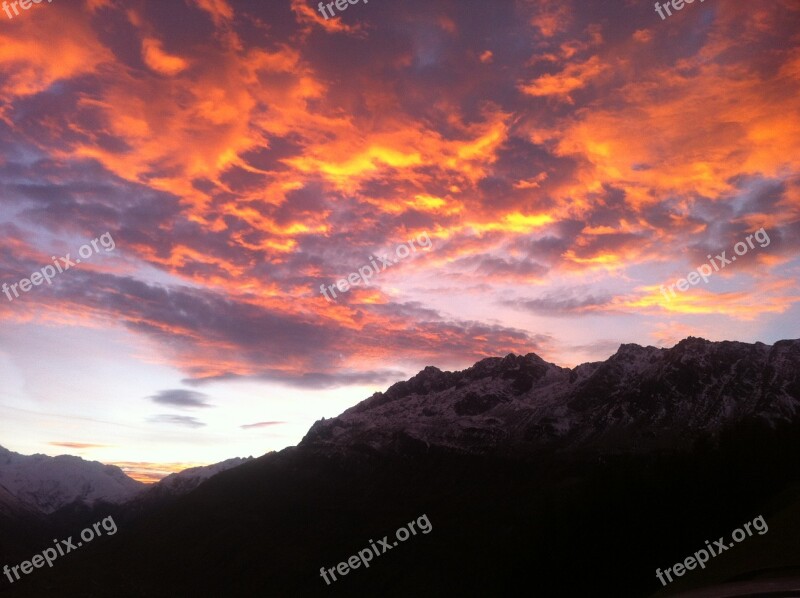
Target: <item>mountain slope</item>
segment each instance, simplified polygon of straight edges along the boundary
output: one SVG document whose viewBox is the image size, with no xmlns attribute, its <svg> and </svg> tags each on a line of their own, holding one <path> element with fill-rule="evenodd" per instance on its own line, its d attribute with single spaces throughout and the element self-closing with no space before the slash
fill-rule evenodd
<svg viewBox="0 0 800 598">
<path fill-rule="evenodd" d="M 147 502 L 158 501 L 177 498 L 192 491 L 209 479 L 218 474 L 251 461 L 252 457 L 245 458 L 232 458 L 212 465 L 189 468 L 177 473 L 171 474 L 154 484 L 143 493 L 137 496 L 136 500 Z"/>
<path fill-rule="evenodd" d="M 40 454 L 28 456 L 19 454 L 0 447 L 0 484 L 22 502 L 44 513 L 51 513 L 77 502 L 90 506 L 102 502 L 117 504 L 128 501 L 147 486 L 130 478 L 118 467 L 84 460 L 78 457 L 66 455 L 51 457 Z"/>
<path fill-rule="evenodd" d="M 10 555 L 28 552 L 45 539 L 44 532 L 46 528 L 44 518 L 38 510 L 31 506 L 24 503 L 18 499 L 4 486 L 0 485 L 0 561 Z"/>
</svg>

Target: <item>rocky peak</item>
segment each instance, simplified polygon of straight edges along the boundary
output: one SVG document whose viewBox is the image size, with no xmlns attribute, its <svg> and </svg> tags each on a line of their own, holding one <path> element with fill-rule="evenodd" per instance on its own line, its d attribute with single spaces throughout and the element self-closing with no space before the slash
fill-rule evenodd
<svg viewBox="0 0 800 598">
<path fill-rule="evenodd" d="M 548 363 L 533 353 L 484 359 L 462 372 L 445 372 L 430 366 L 406 382 L 395 383 L 386 393 L 378 393 L 340 416 L 314 424 L 300 444 L 323 446 L 367 446 L 375 450 L 391 450 L 411 446 L 473 452 L 497 451 L 526 452 L 545 445 L 561 449 L 594 446 L 652 448 L 690 442 L 700 434 L 716 434 L 726 426 L 746 418 L 792 421 L 800 415 L 800 340 L 782 341 L 770 347 L 761 343 L 717 342 L 691 337 L 668 349 L 624 343 L 607 361 L 581 365 L 571 370 Z"/>
</svg>

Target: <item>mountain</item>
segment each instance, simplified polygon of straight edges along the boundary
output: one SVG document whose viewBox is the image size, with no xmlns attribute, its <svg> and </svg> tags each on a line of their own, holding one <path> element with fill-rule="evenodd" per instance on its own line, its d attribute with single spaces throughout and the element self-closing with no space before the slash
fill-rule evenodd
<svg viewBox="0 0 800 598">
<path fill-rule="evenodd" d="M 438 449 L 469 453 L 524 453 L 548 448 L 556 450 L 643 451 L 680 447 L 689 448 L 700 435 L 718 435 L 724 427 L 751 417 L 772 424 L 794 421 L 800 408 L 800 341 L 781 341 L 772 346 L 734 342 L 713 343 L 691 336 L 669 350 L 626 343 L 606 362 L 588 363 L 569 370 L 544 361 L 534 354 L 485 359 L 462 372 L 444 372 L 429 366 L 408 381 L 398 383 L 345 411 L 341 416 L 315 423 L 300 445 L 330 449 L 344 447 L 383 452 Z"/>
<path fill-rule="evenodd" d="M 32 516 L 36 516 L 39 514 L 37 510 L 16 498 L 9 490 L 0 484 L 0 517 L 5 518 L 11 518 L 18 517 L 24 514 Z"/>
<path fill-rule="evenodd" d="M 0 561 L 12 560 L 17 555 L 31 554 L 44 542 L 48 541 L 47 534 L 50 529 L 43 514 L 33 507 L 19 500 L 4 486 L 0 485 Z"/>
<path fill-rule="evenodd" d="M 75 503 L 92 506 L 98 503 L 119 504 L 129 500 L 146 488 L 146 485 L 130 478 L 118 467 L 67 455 L 51 457 L 40 454 L 25 456 L 0 447 L 0 484 L 21 502 L 34 508 L 43 513 L 52 513 Z"/>
<path fill-rule="evenodd" d="M 486 359 L 459 373 L 430 368 L 367 399 L 337 417 L 315 423 L 299 446 L 255 459 L 214 476 L 190 492 L 120 526 L 120 533 L 82 548 L 67 565 L 40 572 L 11 589 L 10 596 L 174 596 L 178 595 L 307 597 L 314 596 L 561 596 L 658 596 L 730 580 L 766 579 L 800 570 L 800 431 L 799 340 L 781 341 L 771 346 L 690 338 L 669 349 L 624 345 L 606 361 L 564 369 L 530 355 Z M 770 532 L 752 537 L 665 588 L 654 575 L 761 514 Z M 351 570 L 328 585 L 319 572 L 334 567 L 378 542 L 382 547 L 369 566 Z M 433 529 L 402 540 L 394 531 L 425 514 Z"/>
<path fill-rule="evenodd" d="M 28 557 L 50 543 L 54 537 L 66 537 L 110 515 L 121 525 L 128 526 L 150 511 L 160 508 L 195 489 L 216 474 L 252 460 L 236 458 L 212 465 L 192 468 L 173 474 L 150 486 L 129 479 L 118 468 L 67 456 L 51 458 L 41 455 L 23 456 L 0 447 L 0 477 L 9 481 L 19 496 L 0 483 L 0 560 L 15 562 Z"/>
<path fill-rule="evenodd" d="M 212 465 L 189 468 L 180 472 L 169 475 L 153 485 L 136 498 L 145 502 L 159 501 L 176 498 L 192 491 L 205 481 L 222 472 L 241 465 L 253 459 L 251 456 L 246 458 L 232 458 Z"/>
</svg>

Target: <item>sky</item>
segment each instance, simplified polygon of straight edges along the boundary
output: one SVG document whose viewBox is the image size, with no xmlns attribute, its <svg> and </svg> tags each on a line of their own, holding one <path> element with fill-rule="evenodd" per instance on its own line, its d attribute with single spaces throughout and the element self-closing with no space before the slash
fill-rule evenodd
<svg viewBox="0 0 800 598">
<path fill-rule="evenodd" d="M 649 1 L 418 0 L 358 2 L 325 18 L 312 1 L 137 0 L 54 0 L 0 13 L 0 284 L 0 445 L 25 454 L 71 454 L 118 465 L 138 479 L 151 481 L 184 468 L 296 445 L 316 419 L 332 416 L 426 367 L 462 369 L 485 357 L 533 353 L 564 367 L 606 359 L 623 343 L 670 347 L 686 336 L 765 343 L 796 337 L 800 311 L 800 6 L 795 0 L 694 2 L 661 17 Z"/>
</svg>

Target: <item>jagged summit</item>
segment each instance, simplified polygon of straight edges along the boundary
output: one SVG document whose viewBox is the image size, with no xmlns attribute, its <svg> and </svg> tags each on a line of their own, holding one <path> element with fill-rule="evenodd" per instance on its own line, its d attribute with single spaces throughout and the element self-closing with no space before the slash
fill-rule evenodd
<svg viewBox="0 0 800 598">
<path fill-rule="evenodd" d="M 435 448 L 459 452 L 526 452 L 541 449 L 568 450 L 585 448 L 643 450 L 688 445 L 700 434 L 715 434 L 728 425 L 749 417 L 771 422 L 795 420 L 800 407 L 800 340 L 784 340 L 769 346 L 762 343 L 716 342 L 689 336 L 670 349 L 624 343 L 609 359 L 566 369 L 545 361 L 533 353 L 483 359 L 464 371 L 450 372 L 429 366 L 407 381 L 394 384 L 336 417 L 313 424 L 300 446 L 355 448 L 379 451 L 428 450 Z"/>
</svg>

